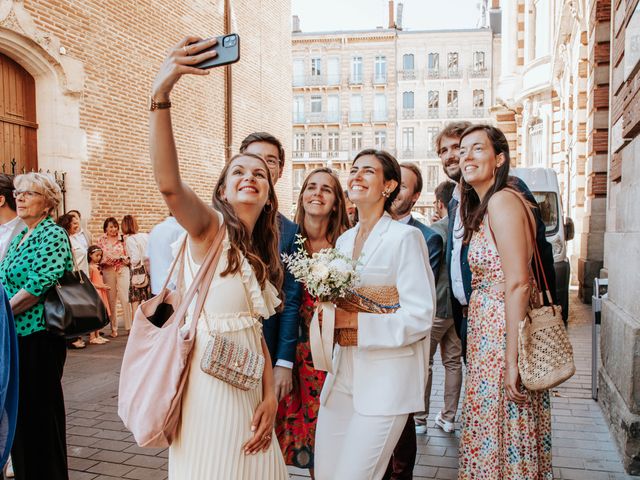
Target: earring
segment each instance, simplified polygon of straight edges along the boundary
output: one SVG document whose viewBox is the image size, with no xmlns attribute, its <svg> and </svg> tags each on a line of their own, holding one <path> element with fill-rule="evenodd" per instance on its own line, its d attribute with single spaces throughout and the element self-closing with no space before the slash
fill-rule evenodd
<svg viewBox="0 0 640 480">
<path fill-rule="evenodd" d="M 269 203 L 268 203 L 263 207 L 263 211 L 268 214 L 271 213 L 273 208 L 271 204 Z"/>
<path fill-rule="evenodd" d="M 382 196 L 385 198 L 389 198 L 390 196 L 390 192 L 387 190 L 385 190 L 382 192 Z"/>
</svg>

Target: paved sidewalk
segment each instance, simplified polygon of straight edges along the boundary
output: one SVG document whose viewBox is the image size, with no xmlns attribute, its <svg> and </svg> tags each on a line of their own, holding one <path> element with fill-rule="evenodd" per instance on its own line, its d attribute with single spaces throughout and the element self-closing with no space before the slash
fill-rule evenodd
<svg viewBox="0 0 640 480">
<path fill-rule="evenodd" d="M 130 433 L 125 429 L 117 415 L 117 392 L 118 374 L 126 337 L 120 337 L 107 345 L 90 346 L 83 350 L 69 352 L 63 384 L 66 398 L 68 428 L 67 432 L 70 474 L 71 480 L 112 480 L 117 479 L 162 480 L 167 478 L 167 451 L 162 449 L 144 449 L 136 446 Z M 577 374 L 554 392 L 552 404 L 553 424 L 553 461 L 555 478 L 570 480 L 633 479 L 624 473 L 620 458 L 597 403 L 591 400 L 591 341 L 590 306 L 583 306 L 573 297 L 569 329 L 576 356 Z M 458 436 L 446 434 L 433 426 L 433 414 L 430 419 L 428 434 L 418 438 L 418 458 L 414 473 L 416 479 L 452 479 L 457 477 Z M 433 386 L 431 411 L 435 414 L 442 406 L 443 384 L 443 369 L 437 358 Z M 308 472 L 291 468 L 292 479 L 308 478 Z"/>
</svg>

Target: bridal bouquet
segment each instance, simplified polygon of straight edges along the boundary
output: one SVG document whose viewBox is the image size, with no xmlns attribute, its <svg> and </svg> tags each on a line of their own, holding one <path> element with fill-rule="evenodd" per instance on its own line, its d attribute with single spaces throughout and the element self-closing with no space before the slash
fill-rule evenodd
<svg viewBox="0 0 640 480">
<path fill-rule="evenodd" d="M 304 284 L 308 293 L 319 300 L 309 327 L 310 347 L 315 369 L 332 372 L 332 352 L 334 340 L 335 312 L 335 306 L 333 302 L 346 296 L 354 288 L 358 278 L 356 270 L 357 262 L 346 256 L 334 248 L 327 248 L 315 253 L 310 256 L 304 248 L 304 240 L 299 234 L 296 241 L 298 251 L 290 255 L 282 254 L 283 261 L 296 280 Z"/>
<path fill-rule="evenodd" d="M 329 301 L 344 297 L 348 290 L 353 288 L 358 278 L 356 270 L 357 263 L 334 248 L 327 248 L 314 253 L 310 256 L 304 248 L 305 239 L 297 235 L 298 250 L 290 255 L 282 254 L 283 261 L 296 280 L 304 284 L 309 294 L 321 301 Z"/>
</svg>

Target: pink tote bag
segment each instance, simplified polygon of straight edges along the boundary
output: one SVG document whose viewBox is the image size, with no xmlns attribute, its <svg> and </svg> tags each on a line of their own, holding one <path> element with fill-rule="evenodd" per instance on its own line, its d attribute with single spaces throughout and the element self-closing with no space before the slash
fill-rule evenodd
<svg viewBox="0 0 640 480">
<path fill-rule="evenodd" d="M 168 447 L 177 432 L 180 420 L 182 395 L 189 371 L 190 356 L 195 340 L 197 322 L 203 307 L 209 287 L 222 251 L 222 242 L 226 229 L 222 224 L 195 278 L 182 299 L 178 290 L 174 291 L 167 290 L 167 284 L 176 265 L 181 257 L 183 269 L 187 238 L 182 245 L 160 294 L 141 304 L 136 311 L 122 362 L 119 386 L 118 413 L 124 424 L 132 433 L 138 445 L 142 447 Z M 197 292 L 198 296 L 193 317 L 188 332 L 181 332 L 187 311 Z M 161 319 L 169 317 L 161 326 L 157 326 Z"/>
</svg>

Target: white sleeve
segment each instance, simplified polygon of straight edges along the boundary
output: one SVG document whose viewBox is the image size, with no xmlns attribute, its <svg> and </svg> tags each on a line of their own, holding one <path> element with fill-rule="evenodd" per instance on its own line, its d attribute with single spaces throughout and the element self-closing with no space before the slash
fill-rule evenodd
<svg viewBox="0 0 640 480">
<path fill-rule="evenodd" d="M 365 349 L 396 348 L 412 344 L 426 337 L 430 332 L 435 312 L 435 283 L 432 271 L 430 267 L 427 247 L 422 233 L 417 229 L 413 229 L 401 238 L 397 250 L 398 254 L 393 256 L 395 264 L 391 268 L 396 270 L 396 285 L 399 295 L 400 308 L 394 313 L 386 314 L 358 313 L 358 348 Z"/>
<path fill-rule="evenodd" d="M 131 267 L 135 267 L 139 266 L 142 261 L 142 256 L 139 247 L 138 243 L 135 238 L 132 234 L 125 239 L 127 252 L 131 262 Z"/>
</svg>

